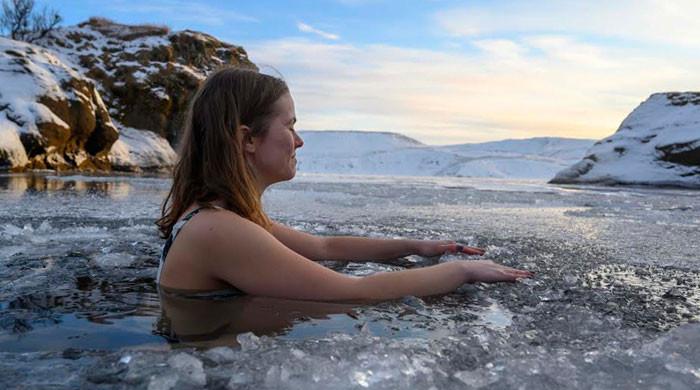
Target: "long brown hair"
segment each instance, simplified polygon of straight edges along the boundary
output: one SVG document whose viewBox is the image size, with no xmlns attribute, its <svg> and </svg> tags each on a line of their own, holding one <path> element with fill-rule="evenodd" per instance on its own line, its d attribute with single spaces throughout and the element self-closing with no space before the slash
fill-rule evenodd
<svg viewBox="0 0 700 390">
<path fill-rule="evenodd" d="M 162 208 L 162 216 L 156 223 L 164 239 L 171 234 L 173 226 L 186 209 L 194 203 L 209 207 L 214 200 L 223 200 L 225 208 L 266 228 L 272 224 L 262 209 L 259 192 L 255 183 L 253 173 L 246 161 L 240 139 L 239 128 L 244 124 L 251 129 L 250 136 L 264 136 L 268 126 L 273 104 L 283 95 L 289 91 L 285 82 L 280 79 L 251 70 L 224 68 L 211 74 L 203 83 L 193 97 L 186 115 L 183 134 L 179 146 L 179 158 L 174 168 L 173 184 Z"/>
</svg>

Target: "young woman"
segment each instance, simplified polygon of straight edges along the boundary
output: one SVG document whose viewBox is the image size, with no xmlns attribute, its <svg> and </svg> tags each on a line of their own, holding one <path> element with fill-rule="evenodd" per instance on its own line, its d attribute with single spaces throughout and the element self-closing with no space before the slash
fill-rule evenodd
<svg viewBox="0 0 700 390">
<path fill-rule="evenodd" d="M 392 299 L 408 295 L 423 296 L 446 293 L 465 283 L 512 281 L 532 276 L 529 272 L 506 267 L 489 261 L 457 261 L 421 268 L 356 277 L 339 273 L 318 264 L 316 260 L 377 261 L 393 259 L 408 255 L 434 256 L 459 251 L 469 254 L 484 254 L 480 249 L 461 246 L 449 241 L 373 239 L 357 237 L 320 237 L 298 231 L 270 220 L 262 210 L 261 195 L 270 184 L 294 178 L 296 168 L 296 150 L 304 144 L 294 129 L 296 118 L 293 100 L 285 83 L 274 77 L 247 70 L 228 68 L 213 73 L 203 84 L 195 95 L 187 115 L 172 187 L 164 205 L 162 218 L 157 222 L 163 237 L 167 238 L 158 270 L 158 282 L 162 287 L 195 293 L 222 290 L 269 297 L 326 301 L 368 299 Z"/>
</svg>

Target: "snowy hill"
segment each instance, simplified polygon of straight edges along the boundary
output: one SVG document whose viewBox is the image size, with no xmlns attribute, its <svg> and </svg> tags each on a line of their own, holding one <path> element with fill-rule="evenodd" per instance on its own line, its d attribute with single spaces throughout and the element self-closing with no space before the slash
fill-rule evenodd
<svg viewBox="0 0 700 390">
<path fill-rule="evenodd" d="M 557 174 L 552 183 L 629 184 L 654 185 L 665 185 L 700 188 L 700 93 L 694 92 L 686 93 L 658 93 L 652 95 L 632 112 L 621 124 L 616 133 L 609 137 L 597 142 L 586 154 L 585 158 Z"/>
<path fill-rule="evenodd" d="M 537 138 L 518 140 L 509 140 L 484 143 L 441 146 L 430 146 L 396 133 L 348 131 L 301 131 L 305 144 L 297 153 L 299 172 L 318 173 L 363 174 L 421 176 L 507 177 L 512 178 L 549 179 L 558 171 L 580 159 L 591 145 L 593 140 L 554 138 Z"/>
</svg>

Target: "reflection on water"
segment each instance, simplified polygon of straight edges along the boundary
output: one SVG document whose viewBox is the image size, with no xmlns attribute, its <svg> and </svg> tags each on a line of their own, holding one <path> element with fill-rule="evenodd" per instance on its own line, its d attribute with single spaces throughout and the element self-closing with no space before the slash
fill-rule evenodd
<svg viewBox="0 0 700 390">
<path fill-rule="evenodd" d="M 75 281 L 75 288 L 31 293 L 0 303 L 0 351 L 24 352 L 35 351 L 61 351 L 68 348 L 111 349 L 147 344 L 164 344 L 160 337 L 151 334 L 152 323 L 159 312 L 158 297 L 152 287 L 152 280 L 136 280 L 114 283 L 107 283 L 96 281 L 87 276 L 78 276 Z"/>
<path fill-rule="evenodd" d="M 236 336 L 241 333 L 252 332 L 259 336 L 275 336 L 287 333 L 297 322 L 326 319 L 335 314 L 348 314 L 348 327 L 352 329 L 353 310 L 358 304 L 335 303 L 291 300 L 250 296 L 235 296 L 218 299 L 189 297 L 184 295 L 167 291 L 159 288 L 162 309 L 161 316 L 155 324 L 155 333 L 161 335 L 170 341 L 199 346 L 237 346 Z"/>
<path fill-rule="evenodd" d="M 114 181 L 92 180 L 88 177 L 80 176 L 55 176 L 37 175 L 11 174 L 9 175 L 0 175 L 0 191 L 4 192 L 3 197 L 20 198 L 25 194 L 29 192 L 57 192 L 61 191 L 82 194 L 92 194 L 99 196 L 109 197 L 113 199 L 122 199 L 128 197 L 132 185 L 127 181 Z"/>
</svg>

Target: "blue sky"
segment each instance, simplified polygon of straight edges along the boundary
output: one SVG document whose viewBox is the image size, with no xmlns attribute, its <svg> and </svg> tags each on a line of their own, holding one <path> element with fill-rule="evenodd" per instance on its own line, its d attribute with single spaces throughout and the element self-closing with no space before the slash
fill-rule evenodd
<svg viewBox="0 0 700 390">
<path fill-rule="evenodd" d="M 59 10 L 68 26 L 96 15 L 131 24 L 150 23 L 169 25 L 173 30 L 188 29 L 203 31 L 231 43 L 242 45 L 256 64 L 277 68 L 289 83 L 296 103 L 300 129 L 350 129 L 396 131 L 430 144 L 460 143 L 540 136 L 601 138 L 612 133 L 631 110 L 655 91 L 700 90 L 700 56 L 695 55 L 700 47 L 700 2 L 693 0 L 487 1 L 417 0 L 402 1 L 372 0 L 278 1 L 114 0 L 107 2 L 69 0 L 61 1 L 36 1 Z"/>
</svg>

